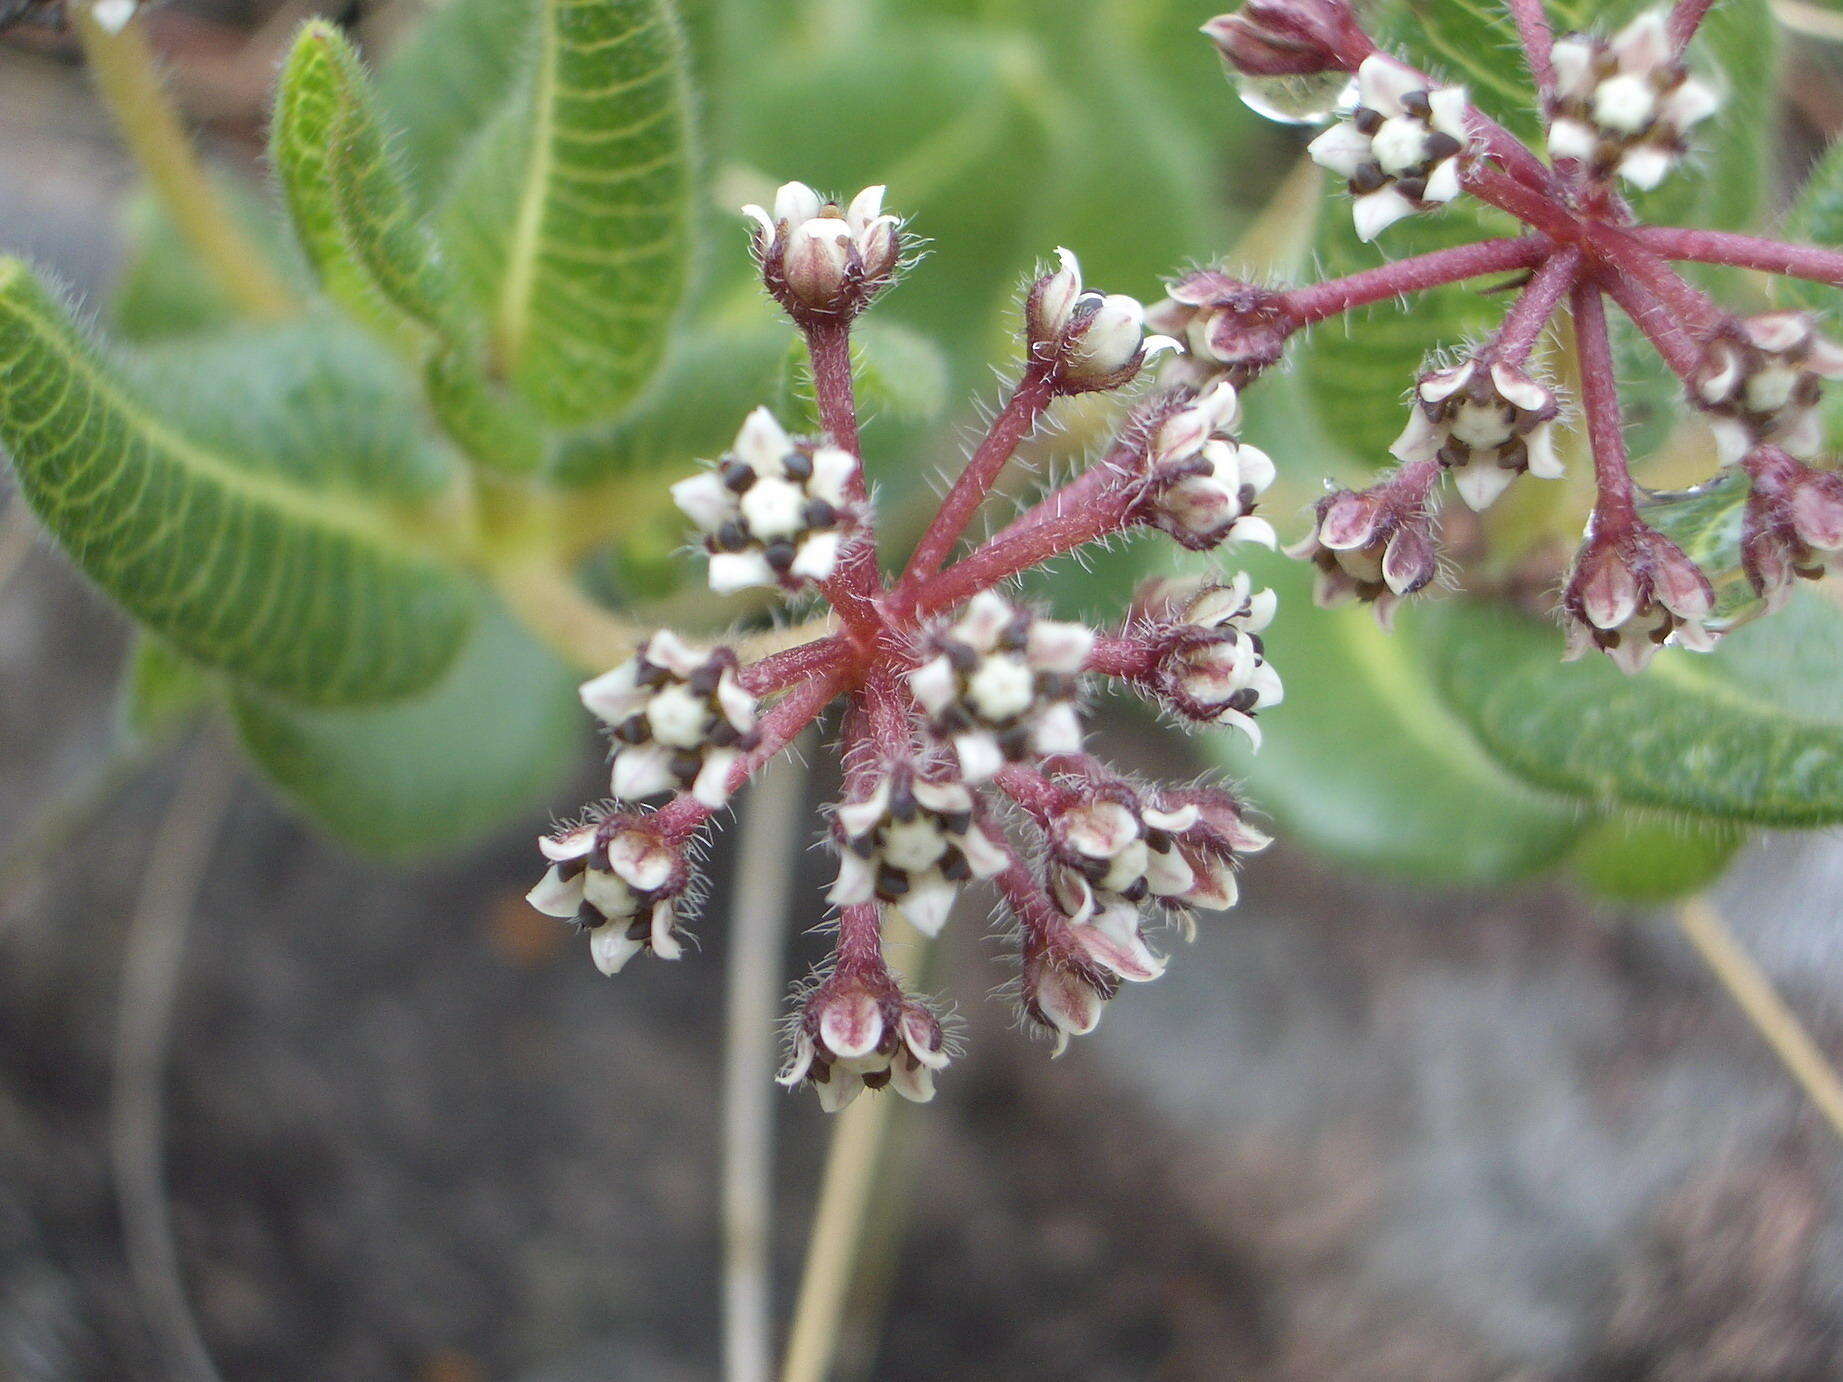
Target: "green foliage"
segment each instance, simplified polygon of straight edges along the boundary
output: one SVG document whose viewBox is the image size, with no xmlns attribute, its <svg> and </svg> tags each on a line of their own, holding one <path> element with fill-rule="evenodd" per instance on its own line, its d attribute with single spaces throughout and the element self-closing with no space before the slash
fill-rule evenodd
<svg viewBox="0 0 1843 1382">
<path fill-rule="evenodd" d="M 207 678 L 192 664 L 159 639 L 143 634 L 135 640 L 129 655 L 119 699 L 119 711 L 124 729 L 133 739 L 159 741 L 179 732 L 210 704 L 211 693 Z"/>
<path fill-rule="evenodd" d="M 443 220 L 467 296 L 486 322 L 492 368 L 556 424 L 578 424 L 611 417 L 638 392 L 661 358 L 667 321 L 680 304 L 690 253 L 691 144 L 684 47 L 666 0 L 540 0 L 531 60 L 512 97 L 469 153 Z"/>
<path fill-rule="evenodd" d="M 1567 862 L 1579 881 L 1597 896 L 1628 903 L 1659 904 L 1695 894 L 1719 878 L 1747 836 L 1730 826 L 1611 815 L 1586 832 Z"/>
<path fill-rule="evenodd" d="M 1432 672 L 1445 701 L 1503 768 L 1547 790 L 1599 805 L 1635 807 L 1748 824 L 1797 827 L 1836 824 L 1843 817 L 1843 612 L 1819 595 L 1805 594 L 1780 613 L 1734 631 L 1707 657 L 1666 650 L 1643 675 L 1627 678 L 1602 658 L 1565 666 L 1554 659 L 1554 636 L 1498 607 L 1459 603 L 1440 609 Z"/>
<path fill-rule="evenodd" d="M 458 649 L 469 623 L 473 594 L 460 575 L 360 502 L 263 455 L 233 456 L 174 428 L 138 397 L 79 335 L 62 309 L 21 263 L 0 260 L 0 433 L 28 502 L 85 572 L 133 614 L 192 658 L 233 672 L 278 693 L 321 704 L 378 700 L 409 693 L 437 678 Z M 253 419 L 263 400 L 249 397 L 241 405 Z M 275 416 L 271 425 L 285 432 L 291 419 Z"/>
<path fill-rule="evenodd" d="M 313 710 L 238 691 L 232 701 L 237 727 L 249 756 L 288 797 L 339 839 L 366 853 L 399 860 L 459 846 L 541 802 L 578 754 L 583 740 L 583 719 L 568 671 L 535 645 L 501 612 L 492 607 L 483 614 L 475 636 L 443 680 L 416 698 L 374 709 Z"/>
<path fill-rule="evenodd" d="M 1578 807 L 1532 788 L 1485 753 L 1445 706 L 1430 673 L 1425 610 L 1405 609 L 1393 634 L 1382 632 L 1366 608 L 1314 609 L 1307 567 L 1283 558 L 1264 557 L 1247 563 L 1256 581 L 1279 592 L 1281 615 L 1266 637 L 1267 651 L 1285 679 L 1286 701 L 1261 717 L 1265 743 L 1258 755 L 1247 755 L 1229 734 L 1209 734 L 1202 742 L 1247 777 L 1252 798 L 1274 814 L 1287 837 L 1361 867 L 1434 880 L 1478 884 L 1514 879 L 1553 863 L 1569 849 L 1585 821 Z M 1513 626 L 1530 656 L 1555 656 L 1553 635 Z"/>
<path fill-rule="evenodd" d="M 1843 247 L 1843 139 L 1833 143 L 1813 168 L 1786 218 L 1785 233 L 1787 237 L 1829 247 Z M 1837 304 L 1837 290 L 1826 286 L 1789 278 L 1779 280 L 1779 294 L 1786 305 L 1824 311 L 1833 310 Z"/>
<path fill-rule="evenodd" d="M 432 232 L 419 213 L 389 151 L 368 80 L 350 46 L 333 26 L 317 20 L 304 26 L 283 70 L 272 131 L 271 155 L 304 250 L 328 291 L 361 315 L 372 315 L 381 304 L 447 336 L 456 335 L 454 287 Z"/>
</svg>

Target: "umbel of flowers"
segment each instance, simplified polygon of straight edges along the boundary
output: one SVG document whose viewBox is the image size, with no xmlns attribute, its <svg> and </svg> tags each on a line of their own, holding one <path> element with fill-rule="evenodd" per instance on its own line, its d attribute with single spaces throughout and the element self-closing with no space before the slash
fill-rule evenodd
<svg viewBox="0 0 1843 1382">
<path fill-rule="evenodd" d="M 1281 700 L 1281 684 L 1260 643 L 1275 602 L 1245 579 L 1152 583 L 1113 628 L 1055 620 L 1006 592 L 1029 569 L 1136 529 L 1156 531 L 1194 552 L 1249 538 L 1273 546 L 1274 531 L 1254 509 L 1275 475 L 1271 460 L 1236 437 L 1240 414 L 1233 382 L 1175 380 L 1139 396 L 1110 445 L 1074 479 L 978 544 L 965 541 L 1008 463 L 1060 398 L 1132 385 L 1150 359 L 1185 347 L 1148 331 L 1139 301 L 1090 289 L 1067 249 L 1029 288 L 1023 310 L 1020 376 L 900 571 L 888 573 L 864 470 L 850 361 L 852 323 L 901 273 L 909 240 L 874 186 L 842 207 L 793 182 L 767 207 L 746 207 L 764 286 L 805 336 L 822 434 L 793 437 L 764 409 L 743 419 L 733 448 L 672 489 L 707 554 L 709 583 L 719 594 L 755 585 L 829 606 L 826 632 L 757 660 L 658 631 L 581 693 L 612 738 L 611 798 L 540 842 L 550 866 L 529 900 L 586 930 L 594 963 L 612 975 L 640 952 L 677 959 L 687 902 L 699 891 L 690 861 L 698 833 L 765 764 L 835 706 L 845 780 L 824 832 L 836 854 L 834 956 L 796 998 L 783 1083 L 814 1085 L 825 1109 L 840 1108 L 868 1086 L 926 1100 L 952 1049 L 939 1017 L 887 968 L 881 941 L 889 924 L 938 933 L 963 887 L 991 883 L 1014 921 L 1021 1010 L 1058 1044 L 1092 1029 L 1122 983 L 1152 980 L 1166 965 L 1146 932 L 1159 921 L 1191 930 L 1194 910 L 1232 906 L 1239 858 L 1269 843 L 1225 787 L 1153 787 L 1114 770 L 1084 749 L 1082 707 L 1088 682 L 1104 678 L 1143 691 L 1189 722 L 1233 726 L 1258 741 L 1257 715 Z"/>
<path fill-rule="evenodd" d="M 1373 303 L 1475 278 L 1515 276 L 1521 287 L 1495 331 L 1412 380 L 1405 430 L 1392 450 L 1400 468 L 1366 491 L 1332 491 L 1315 506 L 1313 529 L 1292 551 L 1317 565 L 1319 602 L 1369 601 L 1386 624 L 1396 604 L 1432 583 L 1440 565 L 1436 519 L 1446 476 L 1469 507 L 1485 509 L 1522 475 L 1551 479 L 1562 472 L 1550 434 L 1560 403 L 1530 358 L 1551 318 L 1567 310 L 1578 346 L 1585 431 L 1592 458 L 1596 503 L 1559 603 L 1570 658 L 1597 648 L 1629 673 L 1642 669 L 1661 645 L 1706 651 L 1716 642 L 1709 578 L 1674 542 L 1647 525 L 1629 467 L 1604 303 L 1609 299 L 1632 320 L 1683 384 L 1686 401 L 1709 421 L 1723 466 L 1741 471 L 1748 488 L 1740 564 L 1770 610 L 1796 579 L 1818 577 L 1843 546 L 1843 475 L 1822 465 L 1818 408 L 1826 381 L 1843 377 L 1843 352 L 1798 311 L 1738 317 L 1682 277 L 1678 262 L 1729 265 L 1843 286 L 1843 254 L 1754 237 L 1641 224 L 1620 189 L 1657 187 L 1681 162 L 1719 101 L 1688 52 L 1713 0 L 1686 0 L 1639 15 L 1613 34 L 1552 34 L 1540 0 L 1503 0 L 1522 42 L 1518 58 L 1536 78 L 1546 160 L 1468 100 L 1468 94 L 1379 49 L 1347 0 L 1251 0 L 1203 27 L 1238 80 L 1350 77 L 1351 98 L 1343 116 L 1310 144 L 1310 156 L 1347 183 L 1360 238 L 1384 237 L 1390 225 L 1469 195 L 1514 217 L 1521 233 L 1395 261 L 1365 273 L 1289 289 L 1252 284 L 1209 269 L 1179 279 L 1148 319 L 1190 347 L 1172 377 L 1247 385 L 1283 358 L 1287 338 L 1311 325 Z"/>
</svg>

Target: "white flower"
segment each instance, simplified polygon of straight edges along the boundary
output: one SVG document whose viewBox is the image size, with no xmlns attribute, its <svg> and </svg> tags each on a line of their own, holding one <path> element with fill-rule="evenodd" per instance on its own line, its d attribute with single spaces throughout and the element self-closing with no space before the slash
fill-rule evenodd
<svg viewBox="0 0 1843 1382">
<path fill-rule="evenodd" d="M 551 865 L 526 900 L 545 915 L 574 920 L 589 929 L 591 958 L 604 974 L 615 975 L 636 953 L 649 949 L 662 959 L 676 960 L 683 952 L 676 928 L 676 900 L 689 883 L 689 868 L 682 853 L 645 825 L 644 818 L 615 816 L 540 838 L 539 846 Z"/>
<path fill-rule="evenodd" d="M 735 654 L 726 647 L 707 652 L 688 647 L 667 630 L 653 634 L 628 662 L 581 686 L 582 703 L 614 730 L 611 789 L 616 800 L 634 801 L 668 791 L 689 789 L 700 803 L 714 809 L 728 801 L 728 772 L 754 741 L 757 700 L 739 684 Z"/>
<path fill-rule="evenodd" d="M 90 7 L 90 14 L 95 23 L 106 32 L 113 34 L 120 33 L 137 13 L 140 0 L 94 0 Z"/>
<path fill-rule="evenodd" d="M 1424 489 L 1405 489 L 1387 482 L 1365 491 L 1340 490 L 1323 497 L 1315 508 L 1315 528 L 1299 543 L 1288 549 L 1288 555 L 1312 561 L 1318 570 L 1314 591 L 1315 604 L 1328 609 L 1355 600 L 1371 604 L 1379 621 L 1388 628 L 1400 600 L 1425 588 L 1438 573 L 1438 551 Z"/>
<path fill-rule="evenodd" d="M 1007 864 L 1007 855 L 974 817 L 974 798 L 964 784 L 923 780 L 906 765 L 900 765 L 882 777 L 868 797 L 838 806 L 839 871 L 828 900 L 840 906 L 879 900 L 928 936 L 937 935 L 945 922 L 962 881 L 995 877 Z"/>
<path fill-rule="evenodd" d="M 948 1065 L 951 1056 L 940 1021 L 923 1003 L 903 996 L 885 972 L 854 978 L 835 976 L 816 989 L 797 1018 L 789 1058 L 776 1079 L 786 1087 L 812 1083 L 826 1112 L 836 1112 L 850 1103 L 864 1088 L 889 1088 L 913 1102 L 928 1102 L 934 1096 L 934 1073 Z"/>
<path fill-rule="evenodd" d="M 1709 416 L 1724 463 L 1732 464 L 1761 443 L 1772 443 L 1799 459 L 1812 459 L 1822 448 L 1824 437 L 1819 411 L 1824 381 L 1843 378 L 1843 349 L 1817 333 L 1807 315 L 1796 312 L 1776 312 L 1745 318 L 1717 336 L 1707 347 L 1693 387 L 1695 399 Z"/>
<path fill-rule="evenodd" d="M 759 205 L 746 205 L 742 212 L 756 223 L 752 239 L 771 290 L 788 305 L 823 311 L 850 312 L 861 308 L 876 291 L 888 283 L 901 258 L 900 218 L 882 211 L 883 186 L 866 187 L 844 208 L 824 200 L 804 183 L 790 182 L 777 189 L 772 216 Z"/>
<path fill-rule="evenodd" d="M 1154 433 L 1147 454 L 1146 496 L 1142 510 L 1145 520 L 1191 550 L 1208 550 L 1226 541 L 1255 541 L 1272 549 L 1278 540 L 1268 520 L 1252 514 L 1258 498 L 1275 480 L 1275 466 L 1265 452 L 1240 442 L 1232 435 L 1240 415 L 1235 388 L 1222 380 L 1162 421 Z"/>
<path fill-rule="evenodd" d="M 766 408 L 758 408 L 745 420 L 731 452 L 713 468 L 672 486 L 673 499 L 705 536 L 711 588 L 720 595 L 753 586 L 795 585 L 803 581 L 825 581 L 834 574 L 845 538 L 856 521 L 850 498 L 851 483 L 859 468 L 857 459 L 841 448 L 827 444 L 793 442 Z"/>
<path fill-rule="evenodd" d="M 1262 735 L 1255 715 L 1282 702 L 1284 689 L 1278 673 L 1267 660 L 1261 636 L 1274 617 L 1278 600 L 1272 590 L 1252 591 L 1249 576 L 1239 572 L 1226 584 L 1204 585 L 1172 601 L 1164 623 L 1147 634 L 1158 642 L 1160 653 L 1153 684 L 1164 703 L 1188 719 L 1237 727 L 1258 750 Z"/>
<path fill-rule="evenodd" d="M 1476 511 L 1488 507 L 1524 470 L 1540 478 L 1559 478 L 1564 471 L 1553 444 L 1552 423 L 1559 409 L 1552 392 L 1514 366 L 1471 359 L 1456 368 L 1429 373 L 1418 381 L 1409 425 L 1390 450 L 1404 464 L 1437 458 L 1452 473 L 1463 500 Z"/>
<path fill-rule="evenodd" d="M 1355 200 L 1353 209 L 1358 237 L 1367 243 L 1400 218 L 1456 198 L 1461 190 L 1461 172 L 1468 141 L 1466 93 L 1462 87 L 1429 88 L 1424 78 L 1396 59 L 1377 53 L 1364 60 L 1358 71 L 1358 103 L 1350 116 L 1321 134 L 1307 149 L 1313 160 L 1347 180 Z"/>
<path fill-rule="evenodd" d="M 1064 393 L 1119 387 L 1134 377 L 1147 360 L 1162 351 L 1181 351 L 1181 345 L 1170 337 L 1145 335 L 1146 311 L 1140 302 L 1132 297 L 1084 289 L 1079 264 L 1072 251 L 1058 247 L 1058 268 L 1035 281 L 1026 300 L 1027 339 L 1035 358 L 1055 361 L 1058 381 Z"/>
<path fill-rule="evenodd" d="M 1718 109 L 1719 100 L 1713 88 L 1690 75 L 1670 39 L 1666 11 L 1658 9 L 1637 16 L 1610 40 L 1587 34 L 1570 34 L 1556 41 L 1551 52 L 1555 86 L 1549 105 L 1548 147 L 1552 158 L 1580 161 L 1598 178 L 1617 174 L 1641 189 L 1655 188 L 1684 156 L 1688 130 Z"/>
<path fill-rule="evenodd" d="M 1605 652 L 1621 670 L 1631 675 L 1644 669 L 1658 648 L 1668 643 L 1698 652 L 1711 651 L 1718 635 L 1704 625 L 1713 610 L 1713 589 L 1704 574 L 1676 545 L 1651 529 L 1641 527 L 1616 537 L 1590 537 L 1580 552 L 1564 593 L 1563 610 L 1568 623 L 1565 660 L 1576 660 L 1593 647 Z"/>
<path fill-rule="evenodd" d="M 938 631 L 931 640 L 932 654 L 909 674 L 910 687 L 936 734 L 953 745 L 965 780 L 976 783 L 988 779 L 1008 760 L 1080 750 L 1082 733 L 1075 704 L 1079 673 L 1094 645 L 1093 633 L 1081 625 L 1042 619 L 989 591 L 973 597 L 955 622 Z"/>
</svg>

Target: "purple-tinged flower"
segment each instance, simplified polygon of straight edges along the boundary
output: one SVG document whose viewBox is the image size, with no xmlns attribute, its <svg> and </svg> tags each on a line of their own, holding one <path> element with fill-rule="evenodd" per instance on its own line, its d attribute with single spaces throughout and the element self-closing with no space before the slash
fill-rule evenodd
<svg viewBox="0 0 1843 1382">
<path fill-rule="evenodd" d="M 1147 310 L 1148 325 L 1184 342 L 1187 353 L 1172 357 L 1162 371 L 1167 382 L 1203 386 L 1223 378 L 1240 389 L 1281 361 L 1296 323 L 1286 309 L 1282 295 L 1272 289 L 1240 280 L 1216 270 L 1201 270 L 1167 284 L 1168 296 Z"/>
<path fill-rule="evenodd" d="M 1719 100 L 1713 88 L 1690 75 L 1670 36 L 1665 12 L 1659 8 L 1637 16 L 1610 40 L 1587 34 L 1570 34 L 1554 42 L 1551 59 L 1555 87 L 1548 104 L 1550 156 L 1581 163 L 1593 177 L 1604 179 L 1616 173 L 1641 189 L 1657 187 L 1685 154 L 1688 130 L 1718 109 Z"/>
<path fill-rule="evenodd" d="M 1143 589 L 1135 603 L 1142 613 L 1134 632 L 1153 649 L 1153 669 L 1147 683 L 1165 705 L 1189 720 L 1237 727 L 1258 749 L 1262 736 L 1255 718 L 1259 711 L 1279 704 L 1283 697 L 1282 681 L 1265 656 L 1261 635 L 1273 619 L 1277 601 L 1272 590 L 1253 591 L 1247 574 L 1238 572 L 1227 584 L 1160 580 Z"/>
<path fill-rule="evenodd" d="M 815 315 L 849 318 L 857 313 L 894 278 L 903 250 L 900 218 L 882 211 L 883 186 L 866 187 L 845 208 L 824 199 L 804 183 L 790 182 L 777 189 L 772 215 L 757 204 L 743 207 L 744 214 L 756 222 L 751 236 L 769 292 L 799 321 Z"/>
<path fill-rule="evenodd" d="M 602 973 L 612 976 L 643 949 L 663 959 L 676 960 L 683 952 L 676 926 L 678 901 L 688 887 L 692 873 L 681 846 L 660 833 L 643 814 L 611 814 L 539 839 L 539 848 L 551 864 L 541 881 L 527 896 L 532 906 L 546 915 L 572 920 L 589 932 L 591 958 Z"/>
<path fill-rule="evenodd" d="M 1794 579 L 1820 579 L 1843 548 L 1843 473 L 1809 468 L 1773 448 L 1761 448 L 1743 462 L 1751 478 L 1751 490 L 1743 520 L 1741 546 L 1742 568 L 1771 611 L 1784 606 Z"/>
<path fill-rule="evenodd" d="M 1006 761 L 1080 750 L 1082 733 L 1077 708 L 1079 674 L 1094 644 L 1094 634 L 1083 625 L 1044 619 L 988 590 L 974 597 L 952 623 L 938 629 L 927 639 L 924 660 L 908 676 L 911 691 L 929 718 L 931 732 L 954 748 L 964 779 L 975 784 L 989 779 Z"/>
<path fill-rule="evenodd" d="M 1190 550 L 1207 551 L 1229 540 L 1251 540 L 1273 548 L 1278 541 L 1268 521 L 1252 513 L 1260 495 L 1273 483 L 1276 473 L 1272 460 L 1260 449 L 1239 442 L 1233 433 L 1240 416 L 1234 386 L 1223 379 L 1165 417 L 1155 429 L 1147 452 L 1144 497 L 1139 507 L 1145 520 Z"/>
<path fill-rule="evenodd" d="M 859 471 L 858 459 L 836 445 L 791 440 L 767 408 L 757 408 L 745 421 L 730 452 L 712 468 L 672 486 L 673 499 L 704 535 L 711 589 L 721 595 L 752 586 L 796 586 L 805 581 L 827 581 L 835 572 L 843 546 L 861 521 L 850 498 L 851 481 Z"/>
<path fill-rule="evenodd" d="M 1693 385 L 1693 396 L 1709 417 L 1724 463 L 1735 463 L 1759 445 L 1772 444 L 1798 459 L 1811 460 L 1823 446 L 1823 432 L 1818 410 L 1825 381 L 1843 378 L 1843 349 L 1817 333 L 1806 313 L 1777 311 L 1730 322 L 1707 346 Z"/>
<path fill-rule="evenodd" d="M 1211 19 L 1202 26 L 1202 32 L 1213 41 L 1230 72 L 1250 77 L 1306 76 L 1337 69 L 1339 60 L 1331 38 L 1355 19 L 1344 0 L 1247 0 L 1238 11 Z"/>
<path fill-rule="evenodd" d="M 1703 625 L 1714 607 L 1713 589 L 1699 568 L 1676 544 L 1643 524 L 1607 525 L 1603 533 L 1598 519 L 1580 551 L 1562 598 L 1568 643 L 1565 660 L 1576 660 L 1592 647 L 1606 652 L 1623 672 L 1636 673 L 1647 665 L 1658 648 L 1668 643 L 1698 652 L 1711 651 L 1718 636 Z"/>
<path fill-rule="evenodd" d="M 1272 843 L 1272 838 L 1247 822 L 1243 805 L 1229 792 L 1218 787 L 1202 786 L 1185 788 L 1157 788 L 1148 796 L 1142 813 L 1152 851 L 1169 851 L 1191 875 L 1188 886 L 1155 894 L 1164 905 L 1226 910 L 1240 899 L 1235 868 L 1241 856 L 1262 851 Z M 1176 874 L 1175 866 L 1167 865 L 1168 877 Z"/>
<path fill-rule="evenodd" d="M 939 934 L 961 886 L 969 880 L 992 878 L 1006 866 L 1007 855 L 976 818 L 974 795 L 963 783 L 925 778 L 908 762 L 898 762 L 881 775 L 867 796 L 840 804 L 834 813 L 840 869 L 827 900 L 841 906 L 879 901 L 930 937 Z"/>
<path fill-rule="evenodd" d="M 1425 78 L 1397 60 L 1379 52 L 1366 58 L 1358 70 L 1358 103 L 1347 118 L 1316 137 L 1307 150 L 1315 162 L 1348 180 L 1358 238 L 1368 243 L 1401 218 L 1454 200 L 1461 192 L 1461 173 L 1469 141 L 1466 93 L 1462 87 L 1428 88 Z"/>
<path fill-rule="evenodd" d="M 736 654 L 726 647 L 707 652 L 691 648 L 663 629 L 646 640 L 628 662 L 581 686 L 584 706 L 613 728 L 612 792 L 616 800 L 635 801 L 672 790 L 689 789 L 700 803 L 714 809 L 729 799 L 728 773 L 754 741 L 757 702 L 738 680 Z"/>
<path fill-rule="evenodd" d="M 1407 467 L 1395 478 L 1363 491 L 1337 490 L 1321 499 L 1315 507 L 1313 531 L 1287 554 L 1313 562 L 1318 571 L 1314 598 L 1321 607 L 1332 608 L 1352 600 L 1373 604 L 1378 620 L 1388 628 L 1399 600 L 1418 593 L 1434 579 L 1438 570 L 1438 550 L 1428 498 L 1438 468 Z"/>
<path fill-rule="evenodd" d="M 1058 268 L 1035 281 L 1026 298 L 1026 336 L 1033 358 L 1053 364 L 1056 392 L 1070 394 L 1117 388 L 1133 380 L 1146 362 L 1161 352 L 1181 350 L 1180 343 L 1165 336 L 1146 336 L 1146 311 L 1136 298 L 1085 289 L 1078 261 L 1068 249 L 1057 248 Z"/>
<path fill-rule="evenodd" d="M 889 1088 L 913 1102 L 928 1102 L 934 1096 L 934 1073 L 947 1065 L 951 1056 L 940 1020 L 923 1002 L 905 996 L 880 963 L 873 968 L 842 970 L 821 982 L 806 999 L 793 1022 L 790 1057 L 776 1079 L 786 1087 L 812 1084 L 825 1111 L 834 1113 L 849 1104 L 864 1089 Z"/>
<path fill-rule="evenodd" d="M 1417 382 L 1410 422 L 1390 451 L 1404 465 L 1434 459 L 1451 472 L 1462 499 L 1475 511 L 1488 507 L 1524 471 L 1541 478 L 1559 478 L 1565 473 L 1553 446 L 1552 423 L 1559 409 L 1553 393 L 1516 366 L 1473 358 L 1455 368 L 1427 373 Z"/>
</svg>

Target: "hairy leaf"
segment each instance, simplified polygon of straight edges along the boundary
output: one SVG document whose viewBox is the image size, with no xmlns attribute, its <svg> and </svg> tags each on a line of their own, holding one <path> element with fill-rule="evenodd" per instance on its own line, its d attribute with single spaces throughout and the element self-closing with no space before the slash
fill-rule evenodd
<svg viewBox="0 0 1843 1382">
<path fill-rule="evenodd" d="M 12 456 L 23 495 L 80 567 L 127 610 L 186 654 L 285 695 L 316 703 L 366 702 L 408 694 L 436 679 L 457 651 L 469 626 L 473 591 L 462 576 L 359 499 L 313 484 L 306 475 L 259 454 L 232 455 L 171 424 L 107 368 L 32 274 L 17 261 L 0 261 L 0 442 Z M 271 414 L 271 425 L 284 434 L 291 420 Z M 251 397 L 242 402 L 253 418 L 262 401 Z"/>
<path fill-rule="evenodd" d="M 555 423 L 584 423 L 615 415 L 643 385 L 660 359 L 670 318 L 680 302 L 690 252 L 690 129 L 683 43 L 666 0 L 540 0 L 533 57 L 517 93 L 474 149 L 447 210 L 446 238 L 487 322 L 495 370 Z"/>
<path fill-rule="evenodd" d="M 1584 820 L 1577 807 L 1531 788 L 1483 754 L 1463 725 L 1444 710 L 1425 663 L 1420 610 L 1404 610 L 1395 634 L 1384 633 L 1365 609 L 1318 610 L 1311 605 L 1308 573 L 1303 564 L 1264 555 L 1248 565 L 1256 581 L 1279 592 L 1281 614 L 1267 637 L 1266 646 L 1285 683 L 1285 701 L 1260 716 L 1265 746 L 1253 757 L 1235 747 L 1236 734 L 1212 731 L 1201 742 L 1248 777 L 1251 798 L 1278 818 L 1286 836 L 1350 865 L 1454 882 L 1489 883 L 1525 875 L 1553 862 L 1570 847 Z M 1527 635 L 1532 644 L 1546 647 L 1548 640 L 1538 630 Z"/>
<path fill-rule="evenodd" d="M 1787 216 L 1785 230 L 1786 238 L 1828 247 L 1843 247 L 1843 139 L 1834 141 L 1814 167 Z M 1788 305 L 1827 311 L 1835 309 L 1838 301 L 1837 289 L 1788 277 L 1776 280 L 1779 294 Z"/>
<path fill-rule="evenodd" d="M 303 27 L 283 70 L 272 131 L 272 157 L 303 248 L 329 293 L 364 316 L 376 317 L 380 302 L 447 336 L 458 335 L 452 277 L 395 164 L 379 121 L 368 79 L 351 47 L 332 25 L 314 20 Z"/>
<path fill-rule="evenodd" d="M 570 674 L 496 609 L 486 611 L 468 647 L 441 681 L 414 699 L 370 709 L 307 709 L 239 692 L 232 707 L 244 746 L 254 761 L 288 798 L 339 839 L 366 853 L 399 860 L 462 845 L 539 803 L 567 768 L 581 740 L 583 722 Z"/>
<path fill-rule="evenodd" d="M 1746 837 L 1745 832 L 1723 824 L 1699 823 L 1610 815 L 1587 832 L 1568 861 L 1580 881 L 1598 896 L 1621 902 L 1655 904 L 1692 895 L 1719 879 Z"/>
<path fill-rule="evenodd" d="M 124 260 L 107 311 L 108 325 L 117 338 L 135 344 L 150 344 L 223 329 L 246 319 L 215 273 L 203 264 L 150 193 L 131 198 L 124 215 Z M 219 186 L 219 194 L 249 241 L 264 251 L 271 267 L 283 278 L 307 291 L 311 284 L 291 243 L 292 236 L 273 207 L 240 182 L 228 181 Z"/>
<path fill-rule="evenodd" d="M 1556 634 L 1496 607 L 1457 603 L 1440 611 L 1432 672 L 1445 701 L 1503 767 L 1542 788 L 1594 803 L 1617 804 L 1760 825 L 1813 826 L 1843 821 L 1843 612 L 1820 595 L 1805 593 L 1782 612 L 1734 631 L 1707 657 L 1666 649 L 1643 675 L 1627 678 L 1602 657 L 1563 666 Z"/>
</svg>

